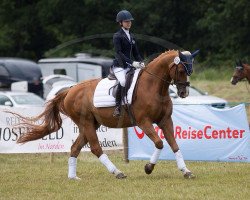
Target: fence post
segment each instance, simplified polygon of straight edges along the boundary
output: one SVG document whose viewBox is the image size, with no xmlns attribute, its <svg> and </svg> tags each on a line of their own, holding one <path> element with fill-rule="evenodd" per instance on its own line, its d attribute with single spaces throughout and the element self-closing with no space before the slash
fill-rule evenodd
<svg viewBox="0 0 250 200">
<path fill-rule="evenodd" d="M 129 163 L 128 156 L 128 129 L 127 128 L 123 128 L 123 143 L 124 149 L 123 147 L 124 155 L 124 161 L 127 163 Z"/>
</svg>

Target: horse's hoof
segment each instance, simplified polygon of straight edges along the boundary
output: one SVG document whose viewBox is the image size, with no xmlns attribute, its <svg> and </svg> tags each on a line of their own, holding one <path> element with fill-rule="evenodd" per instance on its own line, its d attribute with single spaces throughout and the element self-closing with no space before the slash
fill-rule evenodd
<svg viewBox="0 0 250 200">
<path fill-rule="evenodd" d="M 77 177 L 75 177 L 70 178 L 69 176 L 69 180 L 78 180 L 78 181 L 82 179 L 80 178 L 76 176 Z"/>
<path fill-rule="evenodd" d="M 118 179 L 123 179 L 127 177 L 124 173 L 120 172 L 122 173 L 117 174 L 116 177 Z"/>
<path fill-rule="evenodd" d="M 147 174 L 151 174 L 154 168 L 155 164 L 149 163 L 147 163 L 144 168 L 145 170 L 146 175 Z"/>
<path fill-rule="evenodd" d="M 191 172 L 187 172 L 184 174 L 184 178 L 189 179 L 194 179 L 195 177 L 195 175 Z"/>
</svg>

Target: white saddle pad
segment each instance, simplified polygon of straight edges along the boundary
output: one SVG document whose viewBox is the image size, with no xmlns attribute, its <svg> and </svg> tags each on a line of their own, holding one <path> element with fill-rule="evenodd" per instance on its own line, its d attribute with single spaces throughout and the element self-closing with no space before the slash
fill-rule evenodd
<svg viewBox="0 0 250 200">
<path fill-rule="evenodd" d="M 115 106 L 115 99 L 112 94 L 113 90 L 113 87 L 111 90 L 110 88 L 115 85 L 116 81 L 114 80 L 110 80 L 107 78 L 103 79 L 98 83 L 98 84 L 94 93 L 94 95 L 93 102 L 95 107 L 110 107 Z M 128 100 L 128 104 L 131 104 L 132 100 L 133 93 L 140 69 L 136 69 L 135 72 L 132 83 L 127 95 Z"/>
</svg>

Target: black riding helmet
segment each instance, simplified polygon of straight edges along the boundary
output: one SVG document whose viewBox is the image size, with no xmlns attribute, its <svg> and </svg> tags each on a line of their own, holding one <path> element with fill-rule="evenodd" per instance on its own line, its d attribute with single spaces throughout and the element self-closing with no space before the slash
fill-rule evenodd
<svg viewBox="0 0 250 200">
<path fill-rule="evenodd" d="M 128 21 L 134 20 L 134 19 L 129 11 L 125 10 L 122 10 L 117 14 L 116 19 L 117 22 Z"/>
</svg>

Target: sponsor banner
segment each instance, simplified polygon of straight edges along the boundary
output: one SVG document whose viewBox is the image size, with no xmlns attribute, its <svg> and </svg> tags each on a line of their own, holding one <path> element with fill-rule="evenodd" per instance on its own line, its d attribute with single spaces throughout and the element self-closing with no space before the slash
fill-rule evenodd
<svg viewBox="0 0 250 200">
<path fill-rule="evenodd" d="M 218 109 L 203 105 L 174 105 L 173 113 L 172 117 L 174 125 L 174 135 L 183 155 L 185 160 L 217 161 L 242 162 L 250 162 L 250 135 L 248 122 L 244 103 L 235 107 L 226 109 Z M 128 128 L 129 160 L 145 159 L 149 160 L 154 150 L 154 144 L 139 127 Z M 175 160 L 174 154 L 165 139 L 163 132 L 159 127 L 154 126 L 157 133 L 164 143 L 164 148 L 159 158 L 165 160 Z"/>
<path fill-rule="evenodd" d="M 20 118 L 9 113 L 4 112 L 4 110 L 0 108 L 0 153 L 34 153 L 57 152 L 70 152 L 70 149 L 73 143 L 76 139 L 79 133 L 79 129 L 73 122 L 73 121 L 65 116 L 62 116 L 63 120 L 62 127 L 58 131 L 46 136 L 41 139 L 34 141 L 29 142 L 21 145 L 16 143 L 18 137 L 22 134 L 26 132 L 27 127 L 21 127 L 17 128 L 13 125 L 20 123 Z M 101 125 L 97 131 L 97 135 L 101 146 L 104 150 L 110 150 L 123 149 L 122 134 L 122 129 L 112 129 Z M 44 109 L 35 107 L 36 108 L 21 108 L 9 109 L 10 111 L 18 113 L 24 116 L 31 117 L 35 116 L 41 113 Z M 90 151 L 89 143 L 82 148 L 82 151 Z"/>
</svg>

